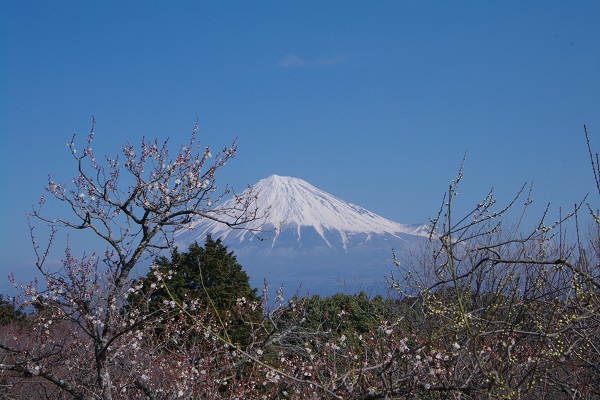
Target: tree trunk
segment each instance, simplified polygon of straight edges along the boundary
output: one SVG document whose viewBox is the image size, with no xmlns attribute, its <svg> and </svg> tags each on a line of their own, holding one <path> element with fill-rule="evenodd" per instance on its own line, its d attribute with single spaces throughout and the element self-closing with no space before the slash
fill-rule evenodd
<svg viewBox="0 0 600 400">
<path fill-rule="evenodd" d="M 112 400 L 112 383 L 109 371 L 106 366 L 106 357 L 105 346 L 102 345 L 102 343 L 97 343 L 96 346 L 95 356 L 96 360 L 96 365 L 98 380 L 102 394 L 102 400 Z"/>
</svg>

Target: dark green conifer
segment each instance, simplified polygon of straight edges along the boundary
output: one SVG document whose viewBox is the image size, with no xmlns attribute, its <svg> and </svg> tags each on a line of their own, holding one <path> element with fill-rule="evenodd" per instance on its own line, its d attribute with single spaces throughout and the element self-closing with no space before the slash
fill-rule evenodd
<svg viewBox="0 0 600 400">
<path fill-rule="evenodd" d="M 237 299 L 244 298 L 247 302 L 258 301 L 257 290 L 250 287 L 248 275 L 237 261 L 236 256 L 223 245 L 221 239 L 214 240 L 209 234 L 203 247 L 195 243 L 190 246 L 187 252 L 180 253 L 176 248 L 171 254 L 171 258 L 161 257 L 156 260 L 157 269 L 151 270 L 144 281 L 144 291 L 151 290 L 150 299 L 148 306 L 150 312 L 156 311 L 162 306 L 164 301 L 174 300 L 179 303 L 188 302 L 198 300 L 202 306 L 217 314 L 219 319 L 228 318 L 229 335 L 234 342 L 246 344 L 249 329 L 239 317 L 237 306 Z M 170 279 L 164 281 L 168 286 L 168 291 L 163 287 L 158 286 L 157 271 L 163 278 L 169 275 L 169 271 L 172 271 Z M 153 282 L 159 289 L 151 289 Z M 257 314 L 260 318 L 260 313 L 257 307 Z"/>
<path fill-rule="evenodd" d="M 20 320 L 24 318 L 24 314 L 11 302 L 7 300 L 0 294 L 0 326 L 6 325 L 12 322 Z"/>
</svg>

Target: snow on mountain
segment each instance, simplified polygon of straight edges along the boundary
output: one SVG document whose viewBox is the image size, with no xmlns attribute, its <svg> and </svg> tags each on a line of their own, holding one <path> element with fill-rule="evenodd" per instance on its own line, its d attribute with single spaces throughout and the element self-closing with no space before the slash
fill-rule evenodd
<svg viewBox="0 0 600 400">
<path fill-rule="evenodd" d="M 303 236 L 316 233 L 328 247 L 341 247 L 346 251 L 351 238 L 361 235 L 367 241 L 373 237 L 386 235 L 403 240 L 409 235 L 423 236 L 427 234 L 425 226 L 400 224 L 382 217 L 354 204 L 342 200 L 313 186 L 299 178 L 272 175 L 261 180 L 252 187 L 252 193 L 258 196 L 256 205 L 261 216 L 266 213 L 266 217 L 247 224 L 244 229 L 231 229 L 227 225 L 210 220 L 199 220 L 186 231 L 180 231 L 176 236 L 176 242 L 189 243 L 204 237 L 209 233 L 214 237 L 233 243 L 233 237 L 239 243 L 256 239 L 254 232 L 258 230 L 264 232 L 258 236 L 271 238 L 271 247 L 275 247 L 282 232 L 287 232 L 287 236 L 293 236 L 299 244 L 303 244 Z M 233 206 L 235 199 L 231 199 L 221 205 L 225 209 Z"/>
<path fill-rule="evenodd" d="M 263 279 L 276 286 L 283 285 L 294 290 L 300 287 L 312 293 L 327 295 L 340 291 L 372 290 L 376 285 L 380 289 L 386 287 L 386 278 L 395 267 L 391 249 L 400 254 L 428 236 L 427 226 L 402 224 L 386 219 L 363 208 L 340 199 L 297 178 L 273 175 L 251 186 L 252 194 L 258 196 L 255 205 L 261 215 L 267 212 L 265 217 L 247 224 L 244 229 L 231 229 L 227 225 L 207 219 L 197 221 L 187 229 L 176 233 L 176 245 L 183 250 L 196 241 L 202 245 L 208 233 L 214 238 L 220 238 L 232 250 L 249 275 L 253 287 L 262 287 Z M 218 208 L 225 210 L 233 208 L 235 198 L 221 204 Z M 231 216 L 228 222 L 235 221 Z"/>
</svg>

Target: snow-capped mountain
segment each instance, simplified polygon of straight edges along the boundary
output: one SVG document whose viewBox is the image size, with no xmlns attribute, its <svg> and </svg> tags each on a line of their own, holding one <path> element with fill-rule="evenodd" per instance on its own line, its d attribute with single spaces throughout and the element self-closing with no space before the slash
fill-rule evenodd
<svg viewBox="0 0 600 400">
<path fill-rule="evenodd" d="M 244 229 L 231 229 L 227 225 L 207 219 L 198 220 L 189 229 L 180 231 L 175 235 L 176 242 L 182 250 L 196 241 L 201 245 L 209 233 L 214 238 L 221 238 L 236 255 L 251 277 L 251 283 L 258 287 L 264 277 L 277 284 L 284 282 L 292 286 L 301 285 L 312 292 L 335 292 L 343 280 L 347 286 L 349 280 L 361 279 L 362 284 L 376 276 L 382 280 L 394 268 L 391 251 L 428 236 L 426 225 L 407 225 L 392 221 L 323 191 L 298 178 L 272 175 L 251 186 L 252 194 L 258 196 L 255 205 L 263 218 L 248 223 Z M 237 199 L 233 198 L 221 204 L 218 208 L 231 209 Z"/>
<path fill-rule="evenodd" d="M 423 236 L 427 234 L 426 226 L 401 224 L 382 217 L 354 204 L 342 200 L 313 186 L 299 178 L 272 175 L 261 180 L 252 187 L 252 193 L 258 196 L 256 206 L 259 210 L 258 215 L 266 216 L 243 226 L 248 229 L 231 229 L 227 225 L 211 220 L 198 220 L 189 230 L 179 232 L 176 238 L 178 242 L 189 243 L 204 237 L 209 233 L 215 238 L 220 238 L 230 243 L 256 240 L 255 231 L 262 231 L 257 236 L 270 239 L 271 247 L 275 247 L 280 236 L 293 237 L 297 243 L 296 247 L 303 247 L 304 235 L 320 237 L 326 246 L 333 248 L 338 246 L 347 251 L 349 244 L 357 244 L 356 237 L 360 236 L 365 242 L 371 240 L 376 236 L 388 236 L 407 241 L 409 236 Z M 224 209 L 232 208 L 236 199 L 231 199 L 220 206 Z M 231 216 L 228 221 L 234 221 Z"/>
</svg>

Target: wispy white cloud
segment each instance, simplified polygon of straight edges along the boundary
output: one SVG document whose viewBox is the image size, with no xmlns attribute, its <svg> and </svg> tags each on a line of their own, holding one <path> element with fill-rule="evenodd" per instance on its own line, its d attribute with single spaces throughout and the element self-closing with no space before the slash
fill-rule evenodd
<svg viewBox="0 0 600 400">
<path fill-rule="evenodd" d="M 278 64 L 279 66 L 288 68 L 293 67 L 308 67 L 313 66 L 313 67 L 330 65 L 342 63 L 348 61 L 348 57 L 342 56 L 337 56 L 326 58 L 319 58 L 312 61 L 306 61 L 298 56 L 291 54 L 287 54 L 280 60 Z"/>
<path fill-rule="evenodd" d="M 279 66 L 286 67 L 299 67 L 304 66 L 307 64 L 304 60 L 297 56 L 292 54 L 287 54 L 280 60 L 279 65 Z"/>
</svg>

